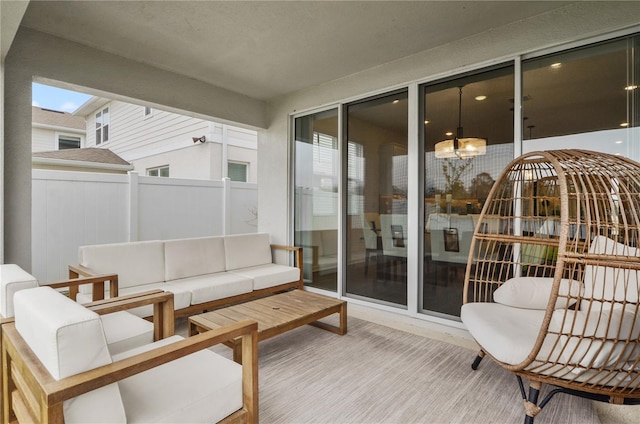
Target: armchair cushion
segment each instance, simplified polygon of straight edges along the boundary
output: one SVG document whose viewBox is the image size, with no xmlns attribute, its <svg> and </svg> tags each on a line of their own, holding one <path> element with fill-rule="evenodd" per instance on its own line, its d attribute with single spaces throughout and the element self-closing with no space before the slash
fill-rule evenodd
<svg viewBox="0 0 640 424">
<path fill-rule="evenodd" d="M 501 304 L 518 308 L 546 310 L 552 291 L 554 277 L 514 277 L 504 282 L 494 293 L 494 301 Z M 567 279 L 561 279 L 559 290 L 554 309 L 560 309 L 574 304 L 582 291 L 582 284 L 578 281 Z"/>
<path fill-rule="evenodd" d="M 100 317 L 108 346 L 109 352 L 112 355 L 140 346 L 154 342 L 154 324 L 130 313 L 125 311 L 120 311 L 112 313 L 99 316 Z"/>
<path fill-rule="evenodd" d="M 2 264 L 0 267 L 0 314 L 4 317 L 13 317 L 14 315 L 13 297 L 16 292 L 23 289 L 38 287 L 38 281 L 34 276 L 25 271 L 19 266 L 15 264 Z"/>
<path fill-rule="evenodd" d="M 58 380 L 81 373 L 85 371 L 112 363 L 103 331 L 102 322 L 98 315 L 48 287 L 39 287 L 20 291 L 14 295 L 14 300 L 16 329 L 51 375 Z M 65 423 L 78 423 L 97 422 L 96 417 L 102 422 L 127 422 L 117 383 L 104 387 L 64 402 Z"/>
<path fill-rule="evenodd" d="M 203 350 L 120 381 L 119 383 L 128 423 L 168 423 L 185 422 L 192 423 L 217 422 L 243 407 L 242 386 L 242 366 L 209 350 Z M 138 353 L 167 344 L 171 341 L 180 340 L 181 336 L 175 336 L 136 350 L 132 353 Z M 181 378 L 175 378 L 178 374 Z"/>
</svg>

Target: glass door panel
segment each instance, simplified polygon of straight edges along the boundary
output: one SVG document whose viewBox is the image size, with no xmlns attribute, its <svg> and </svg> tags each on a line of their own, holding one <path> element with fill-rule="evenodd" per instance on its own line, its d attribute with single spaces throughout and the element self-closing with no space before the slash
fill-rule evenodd
<svg viewBox="0 0 640 424">
<path fill-rule="evenodd" d="M 498 69 L 422 87 L 424 98 L 423 108 L 425 164 L 424 197 L 424 230 L 423 247 L 424 255 L 421 309 L 425 312 L 452 317 L 459 317 L 462 301 L 463 285 L 472 236 L 485 200 L 494 182 L 507 164 L 513 159 L 513 101 L 514 83 L 513 66 Z"/>
<path fill-rule="evenodd" d="M 407 227 L 407 188 L 408 178 L 407 169 L 408 161 L 407 150 L 408 119 L 407 92 L 403 91 L 351 104 L 346 107 L 347 136 L 346 157 L 347 178 L 346 255 L 346 293 L 397 306 L 407 304 L 407 239 L 412 236 Z"/>
<path fill-rule="evenodd" d="M 295 119 L 295 165 L 294 176 L 295 180 L 294 233 L 295 245 L 303 247 L 304 277 L 305 285 L 336 292 L 337 288 L 338 248 L 338 195 L 339 173 L 338 126 L 338 109 L 334 109 Z"/>
<path fill-rule="evenodd" d="M 640 37 L 634 36 L 523 61 L 523 152 L 571 148 L 592 150 L 631 157 L 636 160 L 640 159 L 640 151 L 637 147 L 640 136 L 640 87 Z"/>
</svg>

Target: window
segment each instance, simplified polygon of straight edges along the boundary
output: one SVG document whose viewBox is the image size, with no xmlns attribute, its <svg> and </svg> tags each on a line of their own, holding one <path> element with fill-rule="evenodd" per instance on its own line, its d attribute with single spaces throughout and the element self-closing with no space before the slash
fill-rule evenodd
<svg viewBox="0 0 640 424">
<path fill-rule="evenodd" d="M 248 163 L 228 162 L 228 176 L 231 181 L 246 182 L 248 181 Z"/>
<path fill-rule="evenodd" d="M 96 145 L 98 145 L 109 141 L 109 125 L 110 119 L 109 108 L 107 107 L 101 111 L 96 114 Z"/>
<path fill-rule="evenodd" d="M 170 176 L 169 171 L 169 165 L 165 165 L 163 166 L 152 168 L 148 168 L 147 171 L 147 175 L 149 176 L 164 177 L 168 177 Z"/>
<path fill-rule="evenodd" d="M 563 148 L 580 148 L 633 157 L 640 125 L 638 119 L 638 109 L 640 70 L 637 60 L 640 41 L 640 37 L 632 36 L 523 61 L 522 85 L 523 89 L 522 113 L 523 119 L 523 152 Z"/>
<path fill-rule="evenodd" d="M 63 135 L 58 135 L 57 140 L 58 150 L 75 149 L 81 147 L 81 136 Z"/>
</svg>

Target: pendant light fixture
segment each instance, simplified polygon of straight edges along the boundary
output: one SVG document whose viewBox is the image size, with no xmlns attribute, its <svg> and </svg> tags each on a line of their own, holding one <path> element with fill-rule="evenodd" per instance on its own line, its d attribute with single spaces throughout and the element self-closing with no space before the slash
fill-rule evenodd
<svg viewBox="0 0 640 424">
<path fill-rule="evenodd" d="M 435 158 L 464 158 L 482 155 L 486 154 L 486 146 L 487 140 L 483 138 L 471 137 L 464 137 L 461 118 L 462 114 L 461 110 L 462 106 L 462 85 L 459 88 L 459 111 L 457 132 L 454 138 L 441 141 L 435 144 Z"/>
</svg>

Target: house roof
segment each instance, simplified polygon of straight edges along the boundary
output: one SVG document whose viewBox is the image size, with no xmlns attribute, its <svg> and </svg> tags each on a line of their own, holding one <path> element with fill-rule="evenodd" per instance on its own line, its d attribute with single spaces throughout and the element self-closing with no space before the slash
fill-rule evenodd
<svg viewBox="0 0 640 424">
<path fill-rule="evenodd" d="M 86 130 L 86 123 L 84 117 L 65 112 L 52 110 L 34 106 L 32 106 L 32 122 L 35 124 L 40 124 L 49 126 L 69 128 L 82 130 Z"/>
<path fill-rule="evenodd" d="M 507 25 L 511 25 L 545 13 L 576 13 L 570 7 L 582 7 L 582 2 L 568 1 L 268 1 L 136 1 L 124 2 L 30 1 L 21 25 L 28 28 L 95 48 L 263 101 L 271 101 L 291 93 L 351 75 Z"/>
<path fill-rule="evenodd" d="M 32 156 L 35 162 L 53 164 L 62 164 L 70 166 L 82 166 L 86 167 L 88 164 L 98 165 L 108 167 L 123 167 L 123 169 L 133 169 L 132 165 L 109 149 L 95 148 L 82 148 L 78 149 L 70 149 L 54 151 L 34 152 Z"/>
</svg>

